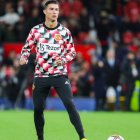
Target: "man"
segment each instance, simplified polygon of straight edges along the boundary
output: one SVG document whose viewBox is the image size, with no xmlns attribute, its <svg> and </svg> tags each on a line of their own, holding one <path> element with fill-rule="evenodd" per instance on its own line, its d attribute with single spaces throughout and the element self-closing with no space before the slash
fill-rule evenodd
<svg viewBox="0 0 140 140">
<path fill-rule="evenodd" d="M 52 86 L 55 88 L 59 96 L 63 102 L 68 113 L 70 118 L 71 123 L 73 124 L 79 136 L 80 140 L 87 140 L 84 135 L 83 127 L 78 113 L 73 103 L 72 98 L 72 93 L 70 83 L 68 79 L 67 74 L 66 64 L 70 61 L 75 58 L 76 53 L 74 47 L 71 34 L 69 30 L 59 23 L 57 21 L 59 13 L 59 4 L 57 0 L 48 0 L 44 2 L 44 9 L 43 11 L 45 15 L 45 22 L 36 26 L 32 28 L 26 41 L 26 43 L 22 49 L 20 63 L 21 65 L 29 63 L 28 62 L 28 58 L 31 50 L 34 46 L 36 50 L 36 61 L 34 85 L 33 92 L 34 114 L 34 120 L 38 138 L 38 140 L 44 140 L 43 134 L 44 122 L 44 118 L 43 111 L 45 107 L 45 101 L 51 87 Z"/>
</svg>

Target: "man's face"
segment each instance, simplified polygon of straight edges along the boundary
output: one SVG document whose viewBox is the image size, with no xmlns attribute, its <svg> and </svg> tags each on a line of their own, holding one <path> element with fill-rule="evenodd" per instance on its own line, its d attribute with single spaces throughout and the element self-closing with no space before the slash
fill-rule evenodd
<svg viewBox="0 0 140 140">
<path fill-rule="evenodd" d="M 46 17 L 46 19 L 52 21 L 56 21 L 58 19 L 59 11 L 59 5 L 57 4 L 49 4 L 46 8 L 45 10 L 44 8 L 44 13 Z"/>
</svg>

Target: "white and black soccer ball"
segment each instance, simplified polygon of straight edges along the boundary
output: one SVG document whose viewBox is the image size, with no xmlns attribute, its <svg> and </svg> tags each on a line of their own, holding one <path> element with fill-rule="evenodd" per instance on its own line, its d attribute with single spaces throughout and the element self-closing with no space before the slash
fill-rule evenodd
<svg viewBox="0 0 140 140">
<path fill-rule="evenodd" d="M 124 138 L 122 136 L 118 135 L 113 135 L 107 138 L 109 139 L 106 140 L 124 140 Z"/>
</svg>

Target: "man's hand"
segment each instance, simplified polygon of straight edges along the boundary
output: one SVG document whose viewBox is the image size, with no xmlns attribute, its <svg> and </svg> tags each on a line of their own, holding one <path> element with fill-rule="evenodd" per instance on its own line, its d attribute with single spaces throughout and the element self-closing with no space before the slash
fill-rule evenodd
<svg viewBox="0 0 140 140">
<path fill-rule="evenodd" d="M 57 59 L 55 62 L 57 66 L 61 66 L 64 65 L 64 61 L 60 59 Z"/>
<path fill-rule="evenodd" d="M 24 65 L 28 63 L 28 60 L 23 57 L 21 57 L 20 60 L 20 65 Z"/>
</svg>

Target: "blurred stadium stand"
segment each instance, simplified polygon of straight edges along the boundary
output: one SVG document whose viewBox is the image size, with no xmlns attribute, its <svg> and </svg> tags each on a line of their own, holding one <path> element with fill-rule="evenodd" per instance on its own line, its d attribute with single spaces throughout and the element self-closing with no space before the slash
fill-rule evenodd
<svg viewBox="0 0 140 140">
<path fill-rule="evenodd" d="M 86 107 L 92 108 L 90 105 L 91 100 L 95 101 L 95 108 L 93 107 L 93 110 L 122 110 L 133 111 L 132 104 L 136 104 L 138 107 L 137 111 L 140 111 L 140 101 L 136 99 L 140 97 L 139 89 L 136 96 L 132 96 L 136 93 L 134 89 L 140 87 L 135 84 L 135 80 L 140 80 L 140 0 L 61 0 L 60 7 L 61 9 L 59 21 L 71 30 L 73 36 L 77 53 L 76 59 L 68 65 L 69 77 L 71 82 L 74 98 L 89 98 L 89 103 Z M 19 66 L 19 60 L 21 48 L 24 43 L 29 32 L 32 27 L 44 21 L 41 4 L 42 0 L 0 0 L 0 108 L 14 108 L 19 98 L 22 102 L 21 107 L 26 108 L 26 101 L 32 97 L 31 91 L 34 66 L 34 55 L 30 56 L 29 65 L 22 67 Z M 57 100 L 56 93 L 53 89 L 50 96 Z M 110 87 L 114 89 L 115 93 L 106 93 Z M 24 88 L 23 83 L 28 78 L 25 88 Z M 6 107 L 10 105 L 8 105 L 7 101 L 11 104 L 10 107 Z M 18 95 L 21 91 L 22 96 Z M 3 105 L 6 101 L 7 105 Z M 20 91 L 22 87 L 24 90 Z"/>
</svg>

